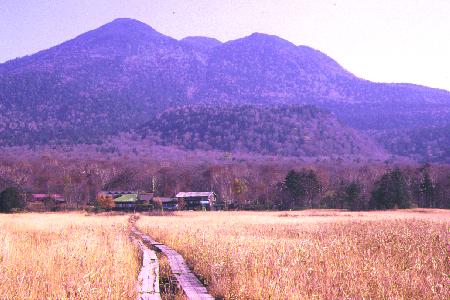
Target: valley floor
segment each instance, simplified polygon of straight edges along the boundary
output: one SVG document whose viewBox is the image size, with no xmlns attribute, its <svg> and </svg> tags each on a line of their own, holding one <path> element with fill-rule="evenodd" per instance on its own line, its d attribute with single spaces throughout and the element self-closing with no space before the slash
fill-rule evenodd
<svg viewBox="0 0 450 300">
<path fill-rule="evenodd" d="M 415 209 L 411 210 L 378 212 L 352 212 L 333 210 L 314 210 L 283 212 L 180 212 L 159 216 L 140 215 L 136 225 L 141 231 L 179 252 L 186 260 L 195 273 L 207 286 L 213 296 L 226 299 L 330 299 L 335 298 L 446 299 L 450 297 L 448 278 L 450 274 L 448 234 L 450 227 L 450 210 Z M 87 215 L 80 213 L 18 214 L 0 215 L 0 296 L 7 299 L 38 299 L 47 298 L 70 299 L 136 299 L 137 276 L 140 268 L 140 254 L 129 238 L 130 230 L 127 216 Z"/>
</svg>

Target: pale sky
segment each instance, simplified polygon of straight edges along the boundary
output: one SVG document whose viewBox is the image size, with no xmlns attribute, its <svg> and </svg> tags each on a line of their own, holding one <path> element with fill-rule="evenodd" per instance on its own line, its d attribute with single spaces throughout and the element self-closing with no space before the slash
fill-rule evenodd
<svg viewBox="0 0 450 300">
<path fill-rule="evenodd" d="M 349 71 L 362 78 L 380 82 L 409 82 L 450 90 L 450 0 L 250 0 L 246 1 L 224 0 L 11 0 L 0 0 L 0 62 L 33 53 L 48 48 L 120 17 L 134 18 L 148 24 L 158 31 L 178 39 L 192 35 L 198 35 L 214 37 L 222 41 L 226 41 L 246 36 L 254 32 L 259 32 L 277 35 L 298 45 L 307 45 L 322 51 L 333 58 Z"/>
</svg>

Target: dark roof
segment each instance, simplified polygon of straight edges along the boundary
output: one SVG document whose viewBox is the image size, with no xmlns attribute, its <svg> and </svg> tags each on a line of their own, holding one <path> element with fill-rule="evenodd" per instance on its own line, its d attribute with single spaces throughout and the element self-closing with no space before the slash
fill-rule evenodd
<svg viewBox="0 0 450 300">
<path fill-rule="evenodd" d="M 177 199 L 176 198 L 164 197 L 154 197 L 154 201 L 158 202 L 159 200 L 162 203 L 167 203 L 177 201 Z"/>
</svg>

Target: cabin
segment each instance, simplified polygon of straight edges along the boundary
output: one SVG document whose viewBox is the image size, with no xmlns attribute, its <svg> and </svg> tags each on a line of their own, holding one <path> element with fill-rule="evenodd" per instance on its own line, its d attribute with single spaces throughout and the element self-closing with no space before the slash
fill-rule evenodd
<svg viewBox="0 0 450 300">
<path fill-rule="evenodd" d="M 153 193 L 126 190 L 127 191 L 101 191 L 98 195 L 98 197 L 112 197 L 114 202 L 114 210 L 148 210 L 153 208 Z"/>
<path fill-rule="evenodd" d="M 49 200 L 49 199 L 53 200 L 57 203 L 61 203 L 66 201 L 62 195 L 53 193 L 54 194 L 32 194 L 30 200 L 33 201 L 42 201 Z"/>
<path fill-rule="evenodd" d="M 153 201 L 154 195 L 153 193 L 149 192 L 139 192 L 138 195 L 139 200 L 146 202 L 150 202 Z"/>
<path fill-rule="evenodd" d="M 132 210 L 136 209 L 136 208 L 138 201 L 138 194 L 124 194 L 114 199 L 115 208 L 118 209 Z"/>
<path fill-rule="evenodd" d="M 191 210 L 195 210 L 204 209 L 209 210 L 213 208 L 217 200 L 217 195 L 213 192 L 179 192 L 176 196 L 178 202 L 183 204 L 184 209 Z"/>
<path fill-rule="evenodd" d="M 171 211 L 177 210 L 179 209 L 178 200 L 177 198 L 167 197 L 155 197 L 153 201 L 154 201 L 155 205 L 160 207 L 164 210 Z"/>
<path fill-rule="evenodd" d="M 65 208 L 66 202 L 63 195 L 54 193 L 25 193 L 25 199 L 27 199 L 27 209 L 31 211 L 49 211 L 47 210 L 55 211 L 60 210 Z"/>
<path fill-rule="evenodd" d="M 100 191 L 98 194 L 98 196 L 103 196 L 105 197 L 110 196 L 114 198 L 114 199 L 119 197 L 123 195 L 133 194 L 137 194 L 138 192 L 139 191 L 123 190 L 114 190 L 110 191 Z"/>
</svg>

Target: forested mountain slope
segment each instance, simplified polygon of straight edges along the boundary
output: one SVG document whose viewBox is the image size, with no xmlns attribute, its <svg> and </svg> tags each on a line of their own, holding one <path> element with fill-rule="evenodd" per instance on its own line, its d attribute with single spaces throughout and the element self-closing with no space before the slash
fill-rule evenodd
<svg viewBox="0 0 450 300">
<path fill-rule="evenodd" d="M 366 136 L 344 125 L 332 114 L 312 106 L 284 105 L 269 106 L 255 105 L 238 105 L 208 106 L 201 105 L 181 107 L 170 109 L 160 114 L 137 131 L 146 139 L 149 139 L 160 145 L 173 146 L 191 150 L 199 149 L 206 150 L 219 150 L 229 152 L 250 152 L 268 155 L 297 156 L 345 156 L 349 158 L 362 157 L 383 158 L 387 157 L 386 153 Z"/>
<path fill-rule="evenodd" d="M 189 37 L 179 41 L 158 32 L 146 24 L 130 19 L 118 19 L 97 29 L 90 31 L 62 44 L 35 54 L 0 64 L 0 145 L 30 145 L 56 143 L 99 143 L 107 136 L 112 136 L 137 128 L 150 121 L 167 109 L 198 104 L 223 107 L 227 105 L 257 104 L 265 106 L 310 104 L 331 111 L 344 123 L 356 129 L 373 132 L 382 137 L 378 141 L 396 153 L 422 158 L 423 149 L 413 149 L 409 152 L 398 151 L 391 133 L 393 129 L 408 134 L 425 126 L 445 128 L 450 122 L 450 92 L 407 84 L 389 84 L 375 83 L 358 78 L 343 68 L 334 60 L 321 52 L 306 46 L 297 46 L 278 37 L 259 33 L 224 43 L 207 37 Z M 446 159 L 444 151 L 438 151 L 437 160 Z"/>
</svg>

